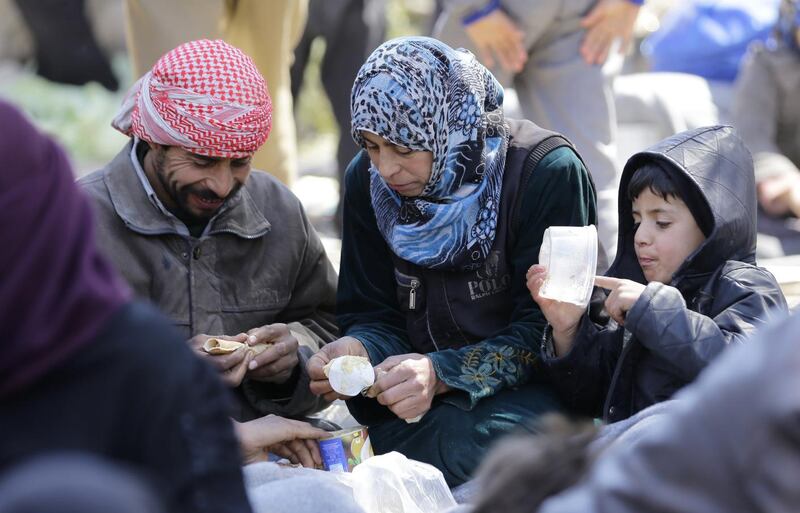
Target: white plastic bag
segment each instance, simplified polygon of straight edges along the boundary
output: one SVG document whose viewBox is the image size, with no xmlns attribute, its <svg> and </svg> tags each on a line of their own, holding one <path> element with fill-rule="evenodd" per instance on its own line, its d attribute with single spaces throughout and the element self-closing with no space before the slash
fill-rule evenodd
<svg viewBox="0 0 800 513">
<path fill-rule="evenodd" d="M 353 495 L 357 504 L 368 513 L 437 513 L 457 505 L 441 472 L 431 465 L 408 459 L 400 453 L 392 452 L 370 458 L 355 467 L 352 473 Z"/>
</svg>

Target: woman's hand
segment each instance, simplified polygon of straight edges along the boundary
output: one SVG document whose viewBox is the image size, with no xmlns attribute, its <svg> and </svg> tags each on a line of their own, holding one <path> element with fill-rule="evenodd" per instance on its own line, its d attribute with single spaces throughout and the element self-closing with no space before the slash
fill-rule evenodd
<svg viewBox="0 0 800 513">
<path fill-rule="evenodd" d="M 376 382 L 370 389 L 370 395 L 376 395 L 379 403 L 388 407 L 394 414 L 403 419 L 412 419 L 426 413 L 431 407 L 432 401 L 435 395 L 449 391 L 449 387 L 437 378 L 431 359 L 424 355 L 413 353 L 389 357 L 376 367 Z"/>
<path fill-rule="evenodd" d="M 536 264 L 530 267 L 526 275 L 527 285 L 533 299 L 538 305 L 551 327 L 556 353 L 559 357 L 566 354 L 571 350 L 580 321 L 586 309 L 577 305 L 542 297 L 540 291 L 547 277 L 547 271 L 544 266 Z"/>
<path fill-rule="evenodd" d="M 294 463 L 301 463 L 304 467 L 315 468 L 322 464 L 316 440 L 328 436 L 328 433 L 305 422 L 288 419 L 273 415 L 268 416 L 242 423 L 234 421 L 234 426 L 240 446 L 244 464 L 267 460 L 267 453 L 271 452 L 288 459 Z"/>
<path fill-rule="evenodd" d="M 310 391 L 316 395 L 322 395 L 326 401 L 333 401 L 337 399 L 348 399 L 349 397 L 343 396 L 333 391 L 329 381 L 323 370 L 324 366 L 335 358 L 348 355 L 355 356 L 369 357 L 368 353 L 361 342 L 355 338 L 346 336 L 325 345 L 316 353 L 310 358 L 307 364 L 307 370 L 310 380 Z"/>
<path fill-rule="evenodd" d="M 605 302 L 605 307 L 609 314 L 619 325 L 624 326 L 626 314 L 633 306 L 640 297 L 646 286 L 632 280 L 622 279 L 605 276 L 595 276 L 595 285 L 611 291 Z"/>
</svg>

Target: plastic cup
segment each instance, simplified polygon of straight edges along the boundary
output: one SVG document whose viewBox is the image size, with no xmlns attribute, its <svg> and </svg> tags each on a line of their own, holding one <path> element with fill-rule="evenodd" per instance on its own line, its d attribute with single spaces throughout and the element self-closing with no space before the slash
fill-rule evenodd
<svg viewBox="0 0 800 513">
<path fill-rule="evenodd" d="M 551 226 L 545 232 L 539 254 L 539 263 L 547 268 L 547 277 L 540 291 L 542 297 L 575 304 L 583 307 L 587 306 L 592 292 L 597 262 L 598 245 L 597 230 L 593 224 L 585 227 L 565 226 Z"/>
</svg>

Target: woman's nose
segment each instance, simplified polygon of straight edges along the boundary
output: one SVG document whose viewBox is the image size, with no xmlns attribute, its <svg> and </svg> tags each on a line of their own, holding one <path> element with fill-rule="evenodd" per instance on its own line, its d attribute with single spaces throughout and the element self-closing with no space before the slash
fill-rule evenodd
<svg viewBox="0 0 800 513">
<path fill-rule="evenodd" d="M 397 160 L 390 155 L 387 154 L 390 152 L 382 152 L 379 159 L 378 170 L 383 179 L 387 180 L 396 174 L 400 169 Z"/>
</svg>

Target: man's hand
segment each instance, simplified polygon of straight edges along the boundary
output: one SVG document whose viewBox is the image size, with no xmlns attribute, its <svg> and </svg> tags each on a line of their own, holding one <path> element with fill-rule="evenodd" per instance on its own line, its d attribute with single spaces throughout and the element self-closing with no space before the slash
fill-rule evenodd
<svg viewBox="0 0 800 513">
<path fill-rule="evenodd" d="M 361 342 L 355 338 L 346 336 L 325 345 L 308 360 L 307 369 L 310 379 L 310 389 L 313 394 L 318 395 L 322 395 L 326 401 L 333 401 L 337 399 L 348 399 L 349 397 L 342 396 L 334 391 L 331 387 L 328 379 L 325 375 L 323 369 L 326 364 L 335 358 L 347 355 L 356 356 L 369 357 L 368 353 Z"/>
<path fill-rule="evenodd" d="M 235 430 L 238 437 L 243 458 L 245 464 L 266 460 L 266 452 L 271 452 L 288 459 L 294 463 L 301 463 L 304 467 L 315 468 L 322 464 L 316 440 L 328 436 L 326 431 L 316 428 L 305 422 L 287 419 L 273 415 L 269 415 L 264 417 L 243 423 L 234 421 Z"/>
<path fill-rule="evenodd" d="M 203 334 L 198 334 L 187 341 L 194 352 L 217 369 L 223 382 L 229 387 L 234 388 L 240 385 L 246 373 L 252 357 L 251 351 L 244 347 L 238 349 L 232 353 L 224 355 L 213 355 L 209 354 L 202 349 L 205 343 L 211 336 Z M 245 343 L 248 338 L 246 334 L 240 334 L 235 336 L 217 336 L 212 338 L 228 340 Z"/>
<path fill-rule="evenodd" d="M 431 408 L 432 401 L 436 394 L 448 391 L 449 387 L 439 380 L 435 372 L 431 359 L 424 355 L 414 353 L 389 357 L 376 367 L 376 382 L 370 390 L 371 394 L 377 394 L 377 399 L 379 403 L 388 407 L 394 414 L 403 419 L 411 419 L 424 414 Z"/>
<path fill-rule="evenodd" d="M 790 214 L 800 218 L 800 174 L 794 173 L 787 173 L 761 180 L 757 185 L 757 193 L 759 203 L 766 213 L 772 216 L 781 217 Z"/>
<path fill-rule="evenodd" d="M 481 62 L 488 68 L 494 67 L 497 62 L 507 71 L 514 73 L 519 73 L 527 60 L 528 56 L 523 45 L 524 34 L 509 17 L 501 9 L 495 9 L 494 11 L 465 26 L 465 31 L 477 48 Z"/>
<path fill-rule="evenodd" d="M 627 50 L 632 39 L 633 27 L 639 12 L 640 6 L 627 0 L 599 0 L 594 8 L 581 20 L 581 24 L 587 31 L 580 49 L 581 56 L 589 64 L 595 64 L 602 65 L 607 59 L 611 46 L 615 39 L 621 38 L 620 53 L 624 54 Z"/>
<path fill-rule="evenodd" d="M 605 307 L 609 314 L 619 325 L 624 326 L 626 314 L 633 306 L 639 298 L 646 287 L 639 283 L 631 280 L 615 278 L 606 276 L 595 276 L 595 285 L 611 291 L 605 302 Z"/>
<path fill-rule="evenodd" d="M 296 338 L 285 324 L 276 323 L 252 329 L 247 332 L 248 338 L 247 343 L 252 346 L 257 344 L 266 343 L 269 347 L 249 361 L 247 377 L 254 380 L 281 384 L 286 382 L 291 376 L 294 369 L 299 362 L 298 350 L 299 344 Z"/>
</svg>

